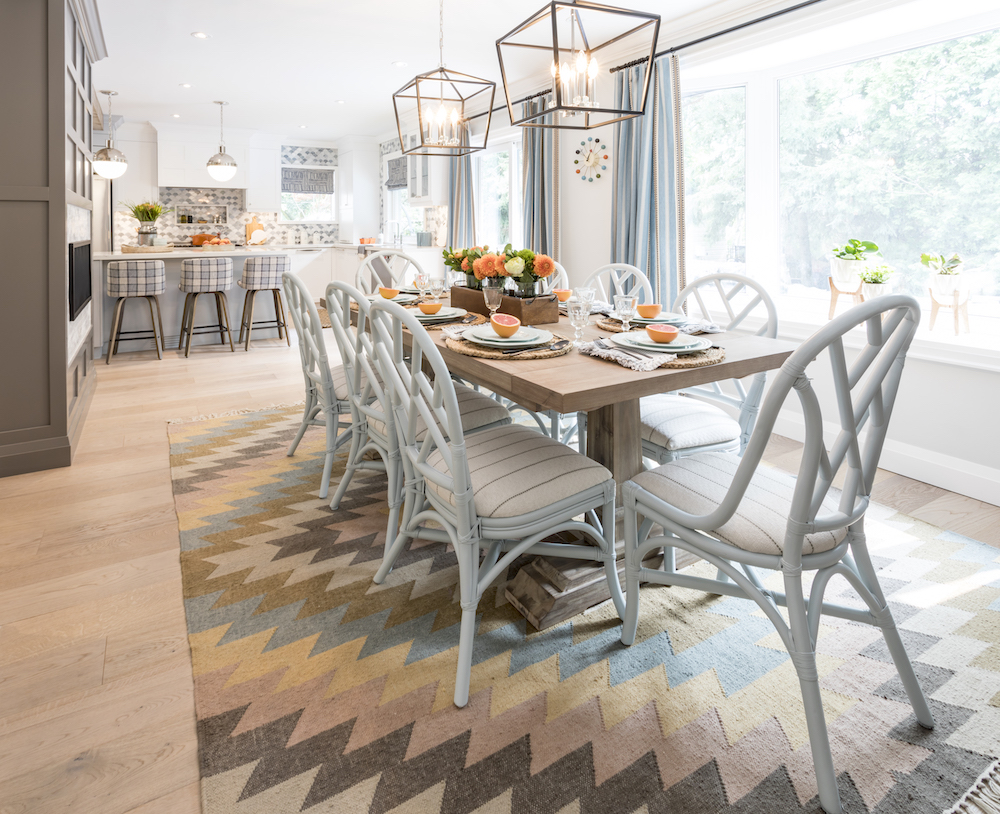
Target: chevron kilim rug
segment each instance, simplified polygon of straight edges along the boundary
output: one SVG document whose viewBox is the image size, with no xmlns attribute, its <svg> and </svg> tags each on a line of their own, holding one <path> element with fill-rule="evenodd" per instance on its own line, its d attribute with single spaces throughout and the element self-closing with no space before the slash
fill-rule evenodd
<svg viewBox="0 0 1000 814">
<path fill-rule="evenodd" d="M 753 603 L 677 589 L 644 587 L 638 642 L 626 649 L 610 602 L 543 632 L 534 631 L 505 600 L 502 579 L 481 601 L 469 706 L 452 706 L 459 623 L 455 555 L 442 544 L 423 544 L 404 554 L 384 586 L 371 583 L 384 546 L 386 480 L 376 472 L 357 479 L 337 512 L 318 497 L 324 442 L 322 429 L 310 430 L 294 458 L 284 454 L 302 415 L 300 407 L 170 425 L 173 482 L 181 533 L 185 600 L 195 680 L 204 814 L 391 812 L 398 814 L 532 814 L 818 812 L 813 770 L 794 670 L 772 626 Z M 825 704 L 845 811 L 909 814 L 998 811 L 988 799 L 1000 786 L 988 775 L 1000 752 L 1000 550 L 874 506 L 867 526 L 877 568 L 938 724 L 932 732 L 917 726 L 881 638 L 873 628 L 837 620 L 823 622 L 818 646 Z M 979 796 L 956 805 L 982 777 Z"/>
</svg>

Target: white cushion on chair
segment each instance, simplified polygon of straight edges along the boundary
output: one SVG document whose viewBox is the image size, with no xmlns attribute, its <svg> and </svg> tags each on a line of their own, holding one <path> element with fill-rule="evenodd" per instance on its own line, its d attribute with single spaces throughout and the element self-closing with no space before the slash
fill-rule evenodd
<svg viewBox="0 0 1000 814">
<path fill-rule="evenodd" d="M 640 402 L 641 436 L 643 440 L 672 451 L 736 441 L 740 438 L 741 430 L 739 423 L 718 407 L 686 396 L 664 394 L 642 398 Z"/>
<path fill-rule="evenodd" d="M 510 414 L 506 407 L 491 397 L 459 384 L 454 384 L 464 432 L 470 432 L 501 421 L 510 420 Z M 387 425 L 382 421 L 369 417 L 368 425 L 384 438 L 387 432 Z M 426 424 L 418 415 L 416 440 L 423 440 L 427 431 Z M 376 409 L 380 409 L 379 405 L 375 405 Z"/>
<path fill-rule="evenodd" d="M 464 438 L 477 514 L 484 517 L 505 518 L 528 514 L 612 479 L 612 473 L 596 462 L 565 445 L 527 427 L 512 425 L 482 431 Z M 424 488 L 456 507 L 454 494 L 427 480 Z M 449 471 L 441 451 L 436 449 L 427 459 L 428 464 L 444 473 Z"/>
<path fill-rule="evenodd" d="M 705 531 L 723 541 L 749 552 L 774 555 L 783 553 L 788 516 L 796 479 L 792 476 L 774 468 L 762 467 L 757 469 L 734 516 L 720 528 Z M 707 514 L 716 508 L 726 495 L 741 459 L 731 453 L 699 453 L 644 472 L 634 477 L 633 481 L 656 497 L 685 512 L 697 515 Z M 822 532 L 806 535 L 802 554 L 818 553 L 832 549 L 846 537 L 847 528 L 831 532 Z M 819 510 L 820 515 L 837 512 L 840 490 L 831 489 Z"/>
</svg>

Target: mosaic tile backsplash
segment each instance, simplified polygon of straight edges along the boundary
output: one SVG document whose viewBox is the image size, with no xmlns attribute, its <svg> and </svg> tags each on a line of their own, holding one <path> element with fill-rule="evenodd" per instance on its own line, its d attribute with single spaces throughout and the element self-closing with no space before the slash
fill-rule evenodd
<svg viewBox="0 0 1000 814">
<path fill-rule="evenodd" d="M 172 242 L 188 242 L 193 235 L 201 233 L 219 234 L 237 244 L 245 243 L 245 226 L 256 216 L 271 244 L 294 244 L 298 234 L 302 243 L 333 243 L 339 239 L 339 225 L 310 224 L 300 226 L 279 222 L 277 212 L 248 212 L 245 208 L 245 192 L 239 189 L 184 188 L 160 187 L 158 200 L 166 207 L 183 212 L 189 210 L 196 215 L 212 216 L 225 213 L 225 223 L 176 224 L 176 211 L 168 213 L 157 222 L 158 236 Z M 138 222 L 125 212 L 114 212 L 115 250 L 124 244 L 135 244 Z"/>
<path fill-rule="evenodd" d="M 338 167 L 338 152 L 337 148 L 313 147 L 308 147 L 289 145 L 283 145 L 281 149 L 281 164 L 288 166 L 305 166 Z"/>
</svg>

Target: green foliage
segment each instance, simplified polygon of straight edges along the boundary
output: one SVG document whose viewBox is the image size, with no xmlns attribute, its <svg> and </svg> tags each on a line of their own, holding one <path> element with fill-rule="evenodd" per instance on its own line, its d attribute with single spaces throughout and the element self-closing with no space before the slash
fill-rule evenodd
<svg viewBox="0 0 1000 814">
<path fill-rule="evenodd" d="M 868 241 L 861 241 L 854 239 L 849 239 L 847 243 L 842 246 L 835 246 L 832 250 L 834 257 L 850 260 L 865 260 L 868 252 L 875 254 L 879 252 L 879 248 L 874 242 Z"/>
<path fill-rule="evenodd" d="M 862 282 L 870 284 L 882 284 L 888 282 L 890 275 L 894 273 L 895 269 L 888 265 L 880 265 L 873 267 L 868 267 L 858 273 Z"/>
<path fill-rule="evenodd" d="M 174 210 L 165 208 L 158 202 L 146 202 L 136 203 L 123 201 L 122 205 L 131 215 L 135 219 L 143 223 L 150 223 L 154 222 L 163 215 Z"/>
<path fill-rule="evenodd" d="M 932 271 L 937 274 L 951 275 L 958 274 L 963 261 L 961 257 L 956 253 L 946 259 L 944 255 L 938 255 L 923 253 L 921 256 L 921 263 Z"/>
</svg>

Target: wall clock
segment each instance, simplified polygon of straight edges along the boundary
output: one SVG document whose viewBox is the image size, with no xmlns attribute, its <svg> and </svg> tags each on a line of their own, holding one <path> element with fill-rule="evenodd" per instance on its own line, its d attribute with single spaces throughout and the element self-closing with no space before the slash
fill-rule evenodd
<svg viewBox="0 0 1000 814">
<path fill-rule="evenodd" d="M 595 178 L 599 179 L 607 168 L 608 155 L 606 145 L 598 138 L 588 137 L 585 141 L 581 141 L 574 160 L 576 174 L 583 180 L 593 182 Z"/>
</svg>

